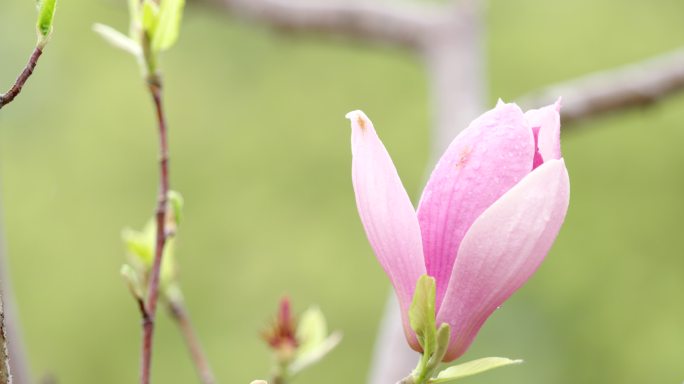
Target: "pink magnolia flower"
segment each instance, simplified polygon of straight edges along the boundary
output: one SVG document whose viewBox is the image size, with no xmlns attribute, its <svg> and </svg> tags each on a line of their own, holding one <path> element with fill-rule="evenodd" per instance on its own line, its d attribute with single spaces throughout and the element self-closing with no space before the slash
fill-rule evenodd
<svg viewBox="0 0 684 384">
<path fill-rule="evenodd" d="M 392 282 L 400 304 L 406 337 L 413 349 L 420 351 L 420 346 L 408 320 L 408 311 L 418 278 L 426 273 L 436 279 L 436 324 L 448 323 L 451 328 L 451 339 L 444 361 L 454 360 L 464 354 L 488 316 L 528 280 L 543 260 L 560 230 L 569 202 L 569 179 L 560 148 L 560 103 L 523 113 L 517 105 L 500 103 L 478 118 L 452 142 L 437 164 L 423 192 L 417 211 L 413 207 L 390 157 L 367 116 L 359 110 L 347 114 L 352 126 L 352 176 L 358 210 L 368 238 L 380 263 Z"/>
</svg>

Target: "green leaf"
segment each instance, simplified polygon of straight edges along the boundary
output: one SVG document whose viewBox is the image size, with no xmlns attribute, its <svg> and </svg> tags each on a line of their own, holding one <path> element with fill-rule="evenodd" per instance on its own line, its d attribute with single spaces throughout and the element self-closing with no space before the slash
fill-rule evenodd
<svg viewBox="0 0 684 384">
<path fill-rule="evenodd" d="M 38 5 L 38 11 L 37 28 L 39 35 L 43 38 L 40 40 L 43 40 L 49 36 L 52 30 L 53 20 L 56 7 L 56 0 L 41 0 Z"/>
<path fill-rule="evenodd" d="M 506 358 L 496 357 L 489 357 L 475 360 L 454 366 L 448 368 L 440 372 L 436 378 L 429 380 L 429 384 L 434 384 L 445 383 L 455 381 L 464 377 L 475 375 L 492 369 L 509 365 L 522 363 L 522 360 L 514 360 Z"/>
<path fill-rule="evenodd" d="M 184 204 L 184 200 L 182 196 L 179 192 L 172 190 L 168 192 L 168 197 L 170 205 L 171 212 L 176 225 L 180 223 L 182 216 L 182 211 Z"/>
<path fill-rule="evenodd" d="M 150 219 L 147 223 L 142 231 L 125 228 L 122 232 L 122 237 L 127 249 L 130 263 L 138 272 L 142 276 L 147 276 L 154 262 L 157 238 L 157 228 L 155 219 Z M 178 269 L 175 257 L 175 238 L 171 237 L 166 240 L 163 253 L 160 274 L 160 284 L 163 288 L 176 280 Z"/>
<path fill-rule="evenodd" d="M 141 21 L 140 2 L 139 0 L 128 0 L 128 3 L 129 15 L 131 23 L 135 23 Z"/>
<path fill-rule="evenodd" d="M 326 321 L 324 316 L 318 307 L 311 307 L 302 314 L 298 323 L 296 331 L 296 338 L 299 343 L 297 354 L 305 354 L 314 349 L 326 339 L 328 333 Z"/>
<path fill-rule="evenodd" d="M 296 331 L 296 338 L 299 343 L 294 359 L 288 368 L 289 375 L 293 376 L 307 367 L 319 361 L 337 346 L 341 340 L 342 336 L 340 332 L 334 332 L 329 336 L 325 317 L 318 307 L 311 307 L 304 312 L 299 319 Z"/>
<path fill-rule="evenodd" d="M 289 375 L 293 376 L 300 372 L 304 369 L 318 362 L 336 347 L 340 342 L 342 338 L 342 334 L 339 332 L 335 332 L 307 352 L 302 354 L 298 353 L 296 358 L 288 367 Z"/>
<path fill-rule="evenodd" d="M 152 38 L 152 49 L 155 53 L 169 49 L 177 40 L 179 33 L 184 5 L 184 0 L 161 0 L 158 22 L 156 30 Z"/>
<path fill-rule="evenodd" d="M 131 292 L 137 299 L 141 299 L 144 297 L 142 284 L 134 268 L 127 264 L 123 264 L 121 268 L 120 272 L 122 276 L 125 280 Z"/>
<path fill-rule="evenodd" d="M 145 269 L 149 268 L 152 265 L 154 257 L 154 249 L 156 241 L 156 226 L 154 221 L 150 220 L 142 231 L 138 231 L 128 228 L 124 229 L 122 233 L 122 238 L 129 252 L 133 259 L 135 266 L 139 266 Z"/>
<path fill-rule="evenodd" d="M 142 51 L 140 45 L 127 36 L 111 27 L 103 24 L 97 23 L 93 25 L 93 31 L 97 33 L 110 44 L 115 47 L 130 53 L 137 57 L 141 55 Z"/>
<path fill-rule="evenodd" d="M 144 0 L 142 8 L 142 12 L 141 19 L 143 29 L 149 38 L 152 39 L 156 33 L 156 29 L 158 24 L 159 16 L 159 7 L 154 1 L 150 0 Z"/>
<path fill-rule="evenodd" d="M 435 322 L 435 282 L 434 278 L 427 275 L 422 275 L 418 280 L 414 294 L 412 303 L 409 310 L 409 319 L 411 327 L 415 332 L 422 347 L 424 355 L 431 356 L 435 348 L 435 335 L 436 331 Z"/>
<path fill-rule="evenodd" d="M 162 289 L 166 289 L 166 287 L 176 281 L 178 270 L 177 263 L 175 257 L 175 238 L 170 238 L 166 241 L 163 252 L 161 268 L 160 273 L 160 285 Z"/>
</svg>

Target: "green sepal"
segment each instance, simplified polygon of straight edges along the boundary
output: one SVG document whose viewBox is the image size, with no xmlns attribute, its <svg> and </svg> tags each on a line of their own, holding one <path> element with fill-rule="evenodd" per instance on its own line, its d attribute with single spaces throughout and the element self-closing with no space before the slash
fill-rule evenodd
<svg viewBox="0 0 684 384">
<path fill-rule="evenodd" d="M 429 359 L 427 363 L 427 369 L 430 373 L 434 372 L 442 361 L 448 349 L 450 338 L 451 332 L 450 327 L 447 323 L 442 323 L 436 333 L 436 345 L 432 355 Z"/>
<path fill-rule="evenodd" d="M 514 364 L 518 364 L 524 362 L 521 360 L 514 360 L 506 358 L 496 357 L 488 357 L 475 360 L 450 367 L 440 372 L 436 378 L 428 380 L 428 384 L 436 384 L 452 382 L 468 376 L 479 374 L 496 368 Z"/>
<path fill-rule="evenodd" d="M 47 40 L 52 32 L 53 22 L 56 6 L 56 0 L 40 0 L 38 3 L 38 9 L 37 30 L 39 37 L 39 42 L 44 44 Z"/>
<path fill-rule="evenodd" d="M 178 38 L 185 0 L 161 0 L 156 27 L 154 34 L 150 36 L 152 40 L 152 48 L 153 52 L 158 52 L 166 50 L 174 45 Z"/>
<path fill-rule="evenodd" d="M 436 326 L 435 328 L 435 295 L 436 290 L 435 279 L 427 275 L 422 275 L 418 280 L 411 305 L 409 309 L 409 320 L 411 328 L 415 331 L 417 337 L 420 344 L 423 348 L 423 355 L 430 357 L 435 349 Z"/>
</svg>

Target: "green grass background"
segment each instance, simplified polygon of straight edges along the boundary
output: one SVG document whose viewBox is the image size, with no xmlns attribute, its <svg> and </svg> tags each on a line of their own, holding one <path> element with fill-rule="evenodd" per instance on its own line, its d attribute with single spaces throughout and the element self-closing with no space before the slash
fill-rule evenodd
<svg viewBox="0 0 684 384">
<path fill-rule="evenodd" d="M 298 383 L 364 383 L 378 322 L 390 287 L 373 256 L 357 216 L 350 180 L 349 127 L 343 115 L 359 107 L 369 113 L 390 151 L 408 190 L 417 198 L 427 158 L 428 105 L 425 74 L 419 59 L 400 50 L 312 36 L 280 36 L 265 28 L 238 21 L 215 9 L 192 5 L 188 8 L 179 45 L 162 58 L 171 131 L 172 186 L 185 195 L 186 208 L 179 246 L 182 282 L 191 314 L 220 383 L 245 383 L 268 374 L 269 353 L 257 336 L 283 293 L 290 294 L 298 311 L 316 303 L 327 313 L 331 327 L 345 331 L 344 343 L 322 363 L 300 376 Z M 123 0 L 60 0 L 53 40 L 25 92 L 0 114 L 0 173 L 4 222 L 12 276 L 31 366 L 36 377 L 50 372 L 62 383 L 134 383 L 137 379 L 140 329 L 138 311 L 118 273 L 124 253 L 119 234 L 123 226 L 141 226 L 153 212 L 157 182 L 156 135 L 152 107 L 132 59 L 108 46 L 89 29 L 95 20 L 127 29 Z M 556 244 L 536 276 L 489 320 L 465 359 L 495 355 L 526 359 L 525 364 L 467 380 L 471 383 L 680 383 L 684 378 L 684 98 L 681 94 L 644 111 L 637 109 L 566 127 L 562 144 L 572 183 L 571 208 Z M 539 86 L 662 53 L 684 43 L 684 3 L 679 0 L 629 1 L 590 1 L 492 0 L 487 13 L 490 90 L 492 106 L 496 98 L 512 99 Z M 31 0 L 3 0 L 0 6 L 0 84 L 7 88 L 27 59 L 34 40 L 34 6 Z M 180 337 L 166 316 L 159 317 L 152 377 L 156 383 L 191 383 L 197 381 Z"/>
</svg>

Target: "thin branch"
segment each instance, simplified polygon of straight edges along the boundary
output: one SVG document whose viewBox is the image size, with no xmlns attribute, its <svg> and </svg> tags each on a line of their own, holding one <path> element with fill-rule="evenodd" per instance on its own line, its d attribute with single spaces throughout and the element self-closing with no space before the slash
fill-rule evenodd
<svg viewBox="0 0 684 384">
<path fill-rule="evenodd" d="M 10 370 L 10 364 L 8 351 L 7 344 L 7 333 L 5 327 L 5 316 L 3 304 L 1 295 L 0 298 L 0 383 L 7 384 L 12 384 L 12 376 Z"/>
<path fill-rule="evenodd" d="M 159 294 L 159 288 L 160 274 L 163 252 L 166 241 L 166 233 L 165 228 L 169 185 L 167 125 L 163 108 L 161 79 L 155 75 L 151 75 L 148 81 L 148 87 L 154 102 L 158 123 L 160 159 L 159 157 L 160 177 L 159 191 L 156 212 L 156 238 L 155 257 L 151 272 L 145 308 L 147 316 L 143 322 L 143 335 L 141 365 L 141 384 L 149 384 L 150 374 L 155 315 Z"/>
<path fill-rule="evenodd" d="M 0 109 L 14 100 L 21 91 L 27 80 L 32 75 L 35 68 L 39 59 L 43 52 L 42 46 L 36 46 L 27 63 L 25 67 L 12 86 L 8 91 L 0 96 Z"/>
<path fill-rule="evenodd" d="M 190 353 L 198 374 L 203 384 L 215 384 L 215 379 L 213 373 L 204 354 L 187 312 L 182 301 L 176 300 L 171 300 L 168 302 L 169 310 L 173 319 L 176 321 L 182 333 Z"/>
<path fill-rule="evenodd" d="M 684 89 L 684 48 L 666 54 L 613 69 L 599 72 L 580 77 L 576 79 L 553 85 L 532 93 L 519 99 L 521 105 L 534 108 L 551 103 L 562 95 L 562 120 L 564 124 L 570 122 L 597 116 L 606 113 L 637 106 L 645 106 L 650 105 L 674 93 Z"/>
<path fill-rule="evenodd" d="M 210 0 L 220 4 L 239 16 L 265 23 L 274 27 L 294 31 L 319 32 L 354 37 L 412 47 L 418 47 L 422 45 L 432 29 L 439 25 L 444 24 L 451 14 L 444 6 L 389 2 L 351 1 L 330 0 L 326 1 L 302 0 Z"/>
<path fill-rule="evenodd" d="M 9 360 L 12 377 L 13 384 L 23 384 L 31 382 L 25 348 L 23 343 L 15 298 L 13 294 L 8 267 L 7 253 L 5 246 L 6 245 L 2 222 L 0 219 L 0 293 L 2 304 L 2 318 L 5 335 L 5 340 L 8 356 L 12 356 Z M 0 372 L 0 378 L 4 377 Z"/>
<path fill-rule="evenodd" d="M 0 383 L 20 383 L 30 381 L 24 352 L 18 328 L 18 322 L 15 314 L 16 310 L 11 292 L 5 259 L 5 248 L 0 244 L 0 297 L 0 333 Z M 19 95 L 30 76 L 32 75 L 43 52 L 44 44 L 39 44 L 34 49 L 26 65 L 9 90 L 5 93 L 0 95 L 0 109 L 13 101 Z M 0 243 L 4 243 L 3 239 L 0 232 Z M 14 374 L 10 374 L 12 370 Z"/>
</svg>

